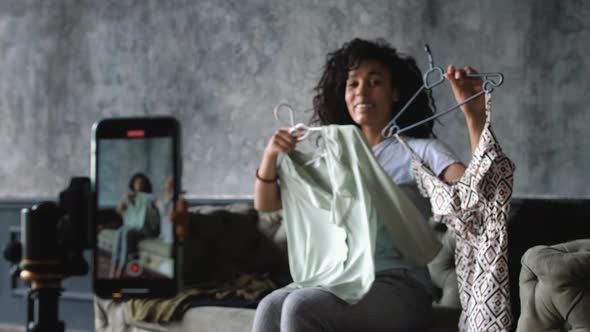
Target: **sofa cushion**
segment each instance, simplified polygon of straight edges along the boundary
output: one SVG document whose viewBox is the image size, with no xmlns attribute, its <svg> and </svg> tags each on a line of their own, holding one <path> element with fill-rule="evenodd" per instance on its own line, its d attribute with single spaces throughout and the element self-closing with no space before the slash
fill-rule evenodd
<svg viewBox="0 0 590 332">
<path fill-rule="evenodd" d="M 106 251 L 112 251 L 115 234 L 116 230 L 114 229 L 110 229 L 106 228 L 99 231 L 97 238 L 97 244 L 98 248 L 99 248 Z"/>
<path fill-rule="evenodd" d="M 255 311 L 251 309 L 220 307 L 201 307 L 189 309 L 185 314 L 182 321 L 177 321 L 166 324 L 158 324 L 135 321 L 129 318 L 126 307 L 122 302 L 103 300 L 96 298 L 95 303 L 95 326 L 97 331 L 108 332 L 112 331 L 123 332 L 212 332 L 251 332 Z M 457 323 L 460 312 L 458 309 L 436 307 L 433 312 L 433 326 L 425 332 L 458 332 Z"/>
<path fill-rule="evenodd" d="M 172 251 L 173 249 L 171 245 L 166 243 L 161 240 L 157 238 L 149 238 L 139 242 L 138 246 L 139 250 L 148 253 L 164 257 L 171 257 Z"/>
</svg>

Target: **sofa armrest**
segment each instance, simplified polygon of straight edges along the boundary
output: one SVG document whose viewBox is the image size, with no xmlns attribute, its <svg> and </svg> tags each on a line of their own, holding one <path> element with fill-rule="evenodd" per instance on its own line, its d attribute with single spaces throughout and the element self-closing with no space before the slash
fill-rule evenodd
<svg viewBox="0 0 590 332">
<path fill-rule="evenodd" d="M 551 246 L 537 246 L 528 250 L 522 258 L 522 267 L 519 280 L 520 288 L 521 311 L 517 331 L 590 331 L 590 239 L 584 239 Z"/>
</svg>

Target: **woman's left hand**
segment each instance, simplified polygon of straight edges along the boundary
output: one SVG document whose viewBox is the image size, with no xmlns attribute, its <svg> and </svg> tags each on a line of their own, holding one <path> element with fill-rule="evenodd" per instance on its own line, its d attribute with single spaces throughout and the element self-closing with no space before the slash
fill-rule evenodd
<svg viewBox="0 0 590 332">
<path fill-rule="evenodd" d="M 457 69 L 451 64 L 447 69 L 445 76 L 450 82 L 457 103 L 459 103 L 481 91 L 483 82 L 481 78 L 477 77 L 474 78 L 466 77 L 466 74 L 478 73 L 471 67 L 467 66 L 461 69 Z M 468 121 L 474 121 L 477 123 L 485 123 L 485 97 L 482 95 L 467 103 L 461 106 L 461 109 L 465 115 Z"/>
</svg>

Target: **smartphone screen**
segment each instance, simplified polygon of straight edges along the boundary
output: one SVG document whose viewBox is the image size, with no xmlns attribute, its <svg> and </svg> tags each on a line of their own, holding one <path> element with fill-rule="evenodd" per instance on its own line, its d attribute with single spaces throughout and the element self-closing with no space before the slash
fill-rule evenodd
<svg viewBox="0 0 590 332">
<path fill-rule="evenodd" d="M 176 237 L 170 216 L 177 198 L 180 178 L 179 165 L 179 126 L 177 121 L 170 117 L 148 118 L 105 119 L 94 125 L 92 175 L 95 194 L 96 214 L 94 220 L 95 239 L 94 256 L 94 286 L 96 294 L 102 297 L 162 297 L 174 295 L 177 289 Z"/>
</svg>

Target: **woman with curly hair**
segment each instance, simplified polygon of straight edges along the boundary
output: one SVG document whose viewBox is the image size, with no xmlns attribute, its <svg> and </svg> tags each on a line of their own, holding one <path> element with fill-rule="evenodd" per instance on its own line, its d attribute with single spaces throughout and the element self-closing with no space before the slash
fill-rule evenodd
<svg viewBox="0 0 590 332">
<path fill-rule="evenodd" d="M 381 165 L 396 184 L 411 187 L 416 185 L 409 152 L 394 138 L 383 138 L 381 131 L 423 84 L 422 75 L 414 59 L 401 54 L 382 40 L 374 42 L 355 38 L 329 55 L 323 73 L 315 89 L 313 123 L 321 125 L 337 124 L 342 125 L 352 124 L 358 127 Z M 375 249 L 375 279 L 369 291 L 356 304 L 349 304 L 329 292 L 315 288 L 305 288 L 292 291 L 277 290 L 263 299 L 257 309 L 253 331 L 417 331 L 425 329 L 431 324 L 432 308 L 432 285 L 426 266 L 416 267 L 406 262 L 387 235 L 382 222 L 378 221 Z M 260 211 L 275 211 L 282 208 L 279 184 L 277 180 L 277 159 L 280 153 L 289 153 L 295 149 L 297 139 L 289 133 L 289 128 L 281 128 L 274 133 L 265 149 L 257 175 L 255 190 L 255 208 Z M 443 143 L 435 138 L 432 131 L 433 123 L 429 122 L 405 132 L 406 142 L 440 178 L 448 182 L 460 179 L 466 168 Z M 470 66 L 459 69 L 449 65 L 445 77 L 449 80 L 457 102 L 461 102 L 481 90 L 482 79 L 465 77 L 465 73 L 475 72 Z M 476 148 L 486 120 L 484 100 L 483 95 L 462 106 L 469 132 L 472 150 Z M 402 128 L 435 114 L 435 107 L 429 90 L 423 90 L 396 123 Z"/>
<path fill-rule="evenodd" d="M 159 232 L 160 224 L 160 217 L 157 207 L 157 202 L 152 195 L 153 190 L 151 180 L 143 173 L 139 172 L 132 175 L 128 183 L 128 191 L 124 193 L 116 210 L 121 215 L 123 222 L 121 226 L 116 230 L 113 242 L 113 246 L 109 276 L 111 278 L 122 278 L 125 267 L 129 260 L 129 256 L 136 256 L 138 251 L 138 243 L 145 238 L 157 236 Z"/>
</svg>

